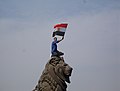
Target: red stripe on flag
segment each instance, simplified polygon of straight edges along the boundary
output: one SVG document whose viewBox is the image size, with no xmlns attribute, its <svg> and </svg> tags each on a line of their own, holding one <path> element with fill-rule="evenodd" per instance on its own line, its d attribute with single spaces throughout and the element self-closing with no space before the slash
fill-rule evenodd
<svg viewBox="0 0 120 91">
<path fill-rule="evenodd" d="M 69 24 L 58 24 L 53 27 L 55 28 L 60 27 L 67 28 L 67 25 Z"/>
</svg>

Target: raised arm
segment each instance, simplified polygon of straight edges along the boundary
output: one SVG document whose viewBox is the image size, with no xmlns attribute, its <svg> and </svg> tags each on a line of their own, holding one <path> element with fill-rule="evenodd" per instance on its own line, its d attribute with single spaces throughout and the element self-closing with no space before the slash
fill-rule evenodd
<svg viewBox="0 0 120 91">
<path fill-rule="evenodd" d="M 57 41 L 57 43 L 58 43 L 64 39 L 64 35 L 62 38 L 62 39 Z"/>
</svg>

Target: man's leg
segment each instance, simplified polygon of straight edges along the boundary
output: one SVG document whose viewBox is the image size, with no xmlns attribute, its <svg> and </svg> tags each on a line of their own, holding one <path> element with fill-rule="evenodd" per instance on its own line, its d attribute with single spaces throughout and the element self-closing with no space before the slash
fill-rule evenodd
<svg viewBox="0 0 120 91">
<path fill-rule="evenodd" d="M 65 54 L 63 53 L 59 51 L 57 52 L 58 56 L 61 56 Z"/>
<path fill-rule="evenodd" d="M 57 52 L 53 52 L 51 56 L 51 57 L 58 56 L 58 53 Z"/>
<path fill-rule="evenodd" d="M 57 52 L 53 52 L 51 56 L 52 57 L 56 56 L 59 57 L 65 54 L 59 51 L 55 51 Z"/>
</svg>

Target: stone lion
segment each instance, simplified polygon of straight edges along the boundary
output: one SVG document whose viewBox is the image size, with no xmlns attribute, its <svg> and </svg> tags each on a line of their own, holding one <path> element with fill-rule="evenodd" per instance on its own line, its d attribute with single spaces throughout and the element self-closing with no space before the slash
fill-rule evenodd
<svg viewBox="0 0 120 91">
<path fill-rule="evenodd" d="M 41 76 L 38 82 L 38 83 L 33 91 L 66 91 L 67 86 L 66 82 L 69 83 L 70 83 L 70 79 L 69 78 L 71 75 L 73 69 L 67 64 L 65 62 L 63 58 L 64 57 L 53 57 L 55 58 L 51 58 L 46 65 L 44 71 L 43 71 Z"/>
</svg>

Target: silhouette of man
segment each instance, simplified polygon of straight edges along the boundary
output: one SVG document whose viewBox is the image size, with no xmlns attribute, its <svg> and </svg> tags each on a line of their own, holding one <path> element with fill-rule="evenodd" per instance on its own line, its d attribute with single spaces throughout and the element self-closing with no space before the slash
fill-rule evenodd
<svg viewBox="0 0 120 91">
<path fill-rule="evenodd" d="M 57 50 L 57 43 L 58 43 L 64 39 L 64 35 L 61 40 L 57 40 L 57 36 L 56 38 L 55 36 L 51 46 L 51 53 L 52 53 L 51 57 L 55 56 L 59 57 L 65 54 Z"/>
</svg>

